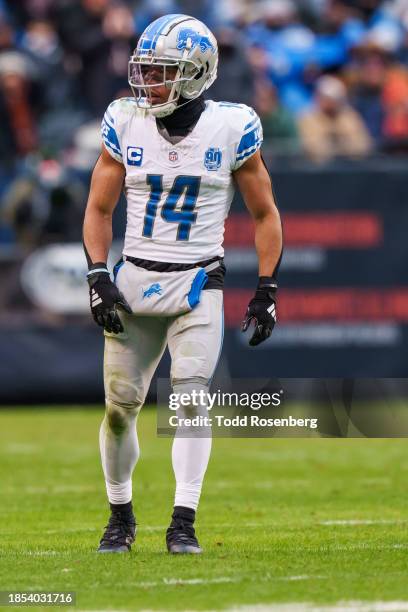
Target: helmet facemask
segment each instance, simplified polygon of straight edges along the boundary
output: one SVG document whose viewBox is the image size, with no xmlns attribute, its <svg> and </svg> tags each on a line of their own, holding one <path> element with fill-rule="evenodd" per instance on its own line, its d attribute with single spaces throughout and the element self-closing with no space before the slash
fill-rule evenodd
<svg viewBox="0 0 408 612">
<path fill-rule="evenodd" d="M 194 61 L 187 59 L 188 48 L 181 59 L 175 60 L 163 57 L 148 57 L 144 54 L 140 55 L 137 51 L 130 59 L 128 67 L 128 81 L 136 100 L 137 105 L 157 117 L 164 117 L 172 113 L 177 108 L 179 99 L 183 94 L 184 85 L 194 80 L 199 73 L 201 69 Z M 164 102 L 154 103 L 154 90 L 165 85 L 170 91 L 168 99 Z M 197 91 L 197 96 L 202 92 Z"/>
</svg>

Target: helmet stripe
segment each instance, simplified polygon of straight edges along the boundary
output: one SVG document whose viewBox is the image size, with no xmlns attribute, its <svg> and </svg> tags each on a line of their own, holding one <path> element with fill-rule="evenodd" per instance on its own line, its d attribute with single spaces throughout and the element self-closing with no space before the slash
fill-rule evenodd
<svg viewBox="0 0 408 612">
<path fill-rule="evenodd" d="M 141 40 L 142 43 L 141 48 L 144 50 L 153 50 L 156 48 L 157 40 L 159 36 L 168 24 L 169 25 L 175 18 L 186 17 L 182 14 L 170 14 L 161 17 L 148 26 L 142 35 Z"/>
</svg>

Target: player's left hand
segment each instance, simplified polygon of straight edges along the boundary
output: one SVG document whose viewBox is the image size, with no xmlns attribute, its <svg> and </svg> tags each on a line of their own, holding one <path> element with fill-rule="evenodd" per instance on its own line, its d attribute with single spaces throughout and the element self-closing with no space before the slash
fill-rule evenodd
<svg viewBox="0 0 408 612">
<path fill-rule="evenodd" d="M 247 309 L 246 315 L 241 328 L 243 333 L 247 330 L 253 320 L 255 324 L 255 330 L 249 342 L 249 346 L 256 346 L 271 336 L 273 330 L 277 320 L 276 312 L 277 292 L 277 285 L 273 280 L 266 277 L 261 277 L 254 297 L 250 302 Z"/>
</svg>

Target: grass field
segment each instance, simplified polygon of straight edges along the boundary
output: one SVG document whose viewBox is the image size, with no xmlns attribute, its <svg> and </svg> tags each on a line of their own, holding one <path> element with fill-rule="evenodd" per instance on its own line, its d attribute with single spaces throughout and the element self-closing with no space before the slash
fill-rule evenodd
<svg viewBox="0 0 408 612">
<path fill-rule="evenodd" d="M 242 606 L 247 610 L 265 609 L 254 604 L 274 604 L 273 610 L 304 609 L 282 604 L 309 601 L 311 608 L 339 602 L 408 602 L 408 452 L 406 440 L 327 439 L 231 440 L 216 439 L 197 521 L 198 535 L 206 554 L 195 557 L 171 557 L 165 552 L 164 535 L 170 516 L 174 486 L 170 460 L 170 439 L 156 439 L 154 410 L 145 410 L 138 421 L 142 455 L 134 477 L 134 501 L 139 527 L 136 545 L 130 555 L 104 556 L 94 553 L 108 514 L 100 468 L 97 441 L 101 410 L 73 408 L 0 410 L 0 590 L 77 591 L 77 610 L 202 610 L 214 610 Z M 408 603 L 382 605 L 376 609 L 408 610 Z M 355 609 L 376 610 L 373 604 Z"/>
</svg>

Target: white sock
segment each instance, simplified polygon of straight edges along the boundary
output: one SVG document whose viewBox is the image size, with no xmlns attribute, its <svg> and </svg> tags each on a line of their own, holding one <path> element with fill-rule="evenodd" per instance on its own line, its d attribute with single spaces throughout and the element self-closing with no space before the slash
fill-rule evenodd
<svg viewBox="0 0 408 612">
<path fill-rule="evenodd" d="M 189 438 L 188 428 L 179 427 L 174 438 L 172 449 L 172 461 L 176 482 L 175 500 L 174 505 L 186 507 L 196 510 L 198 506 L 204 477 L 209 461 L 212 443 L 211 428 L 205 427 L 200 430 L 194 429 Z M 208 416 L 206 404 L 188 407 L 183 410 L 179 409 L 177 413 L 179 417 L 184 416 L 193 417 L 197 415 Z M 189 393 L 192 389 L 208 391 L 208 387 L 194 383 L 189 385 L 183 384 L 174 385 L 173 393 Z"/>
<path fill-rule="evenodd" d="M 172 449 L 172 458 L 173 468 L 176 480 L 175 506 L 181 506 L 190 508 L 196 510 L 199 502 L 203 480 L 207 468 L 211 450 L 211 438 L 192 439 L 175 437 Z"/>
<path fill-rule="evenodd" d="M 132 498 L 132 474 L 139 457 L 140 453 L 136 427 L 136 417 L 133 415 L 128 415 L 126 428 L 120 433 L 114 433 L 109 426 L 106 415 L 101 425 L 99 440 L 102 465 L 105 478 L 106 488 L 109 502 L 115 504 L 124 504 L 130 502 Z"/>
</svg>

